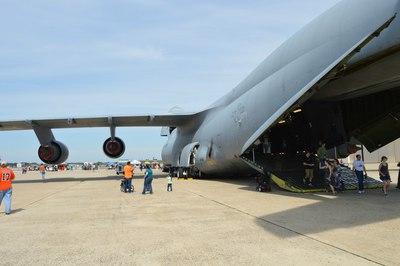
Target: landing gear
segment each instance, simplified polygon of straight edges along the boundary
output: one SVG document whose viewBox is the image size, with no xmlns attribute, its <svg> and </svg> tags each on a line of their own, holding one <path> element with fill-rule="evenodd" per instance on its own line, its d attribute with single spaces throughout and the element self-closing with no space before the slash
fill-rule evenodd
<svg viewBox="0 0 400 266">
<path fill-rule="evenodd" d="M 173 177 L 182 178 L 186 180 L 187 179 L 200 178 L 202 174 L 201 171 L 196 168 L 192 167 L 190 168 L 176 168 L 171 171 L 171 173 Z"/>
</svg>

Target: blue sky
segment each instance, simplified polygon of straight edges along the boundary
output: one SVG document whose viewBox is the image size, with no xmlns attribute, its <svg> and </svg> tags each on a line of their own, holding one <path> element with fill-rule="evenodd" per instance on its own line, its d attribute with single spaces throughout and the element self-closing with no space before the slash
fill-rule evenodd
<svg viewBox="0 0 400 266">
<path fill-rule="evenodd" d="M 206 107 L 234 87 L 271 52 L 309 21 L 339 1 L 327 0 L 211 1 L 118 0 L 109 1 L 93 0 L 44 0 L 28 1 L 0 0 L 0 87 L 2 102 L 0 120 L 6 120 L 77 116 L 81 117 L 111 115 L 160 114 L 167 113 L 173 106 L 179 106 L 186 111 L 197 111 Z M 107 161 L 101 150 L 102 142 L 108 137 L 109 131 L 105 129 L 71 129 L 54 131 L 57 138 L 70 148 L 70 161 Z M 117 128 L 117 135 L 123 139 L 127 145 L 126 158 L 137 159 L 160 157 L 161 148 L 166 139 L 159 137 L 160 128 Z M 38 161 L 36 154 L 38 143 L 33 131 L 17 132 L 0 132 L 0 157 L 9 161 Z"/>
</svg>

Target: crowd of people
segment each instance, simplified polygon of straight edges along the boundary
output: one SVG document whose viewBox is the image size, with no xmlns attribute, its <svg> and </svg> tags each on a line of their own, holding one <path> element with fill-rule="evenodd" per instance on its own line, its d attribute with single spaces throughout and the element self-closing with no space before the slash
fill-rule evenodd
<svg viewBox="0 0 400 266">
<path fill-rule="evenodd" d="M 342 167 L 338 159 L 328 158 L 328 154 L 324 143 L 321 143 L 317 151 L 318 161 L 310 151 L 306 151 L 303 163 L 305 174 L 303 182 L 312 188 L 314 177 L 314 173 L 317 164 L 320 178 L 324 180 L 327 187 L 335 196 L 338 191 L 345 189 L 341 178 L 339 169 Z M 0 205 L 4 202 L 6 215 L 11 214 L 12 181 L 15 177 L 13 170 L 7 167 L 7 163 L 3 161 L 0 166 Z M 362 159 L 361 155 L 357 154 L 352 169 L 358 181 L 358 194 L 365 194 L 364 181 L 367 176 L 367 172 L 364 161 Z M 383 184 L 382 191 L 386 197 L 389 191 L 390 185 L 392 181 L 389 170 L 388 160 L 387 156 L 383 156 L 378 168 L 379 176 Z M 131 193 L 135 190 L 132 182 L 134 175 L 135 167 L 131 162 L 127 162 L 123 169 L 124 175 L 121 185 L 121 191 L 127 193 Z M 145 171 L 142 194 L 153 193 L 153 171 L 150 165 L 144 165 Z M 43 182 L 45 181 L 46 169 L 46 165 L 40 164 L 39 169 Z M 167 191 L 172 192 L 172 178 L 169 174 L 166 178 L 167 182 Z M 400 169 L 396 188 L 400 190 Z M 400 168 L 400 162 L 396 165 Z M 142 166 L 140 170 L 144 168 Z"/>
<path fill-rule="evenodd" d="M 12 169 L 8 167 L 6 162 L 2 161 L 0 165 L 0 207 L 3 202 L 5 206 L 5 214 L 7 215 L 11 214 L 12 182 L 15 178 L 15 174 Z M 127 162 L 127 163 L 124 167 L 124 175 L 123 180 L 121 183 L 121 191 L 127 193 L 131 193 L 135 190 L 132 182 L 134 175 L 135 167 L 131 162 Z M 153 194 L 153 188 L 152 184 L 153 180 L 153 171 L 151 165 L 144 165 L 145 170 L 144 181 L 142 194 L 146 194 L 148 193 Z M 45 177 L 47 169 L 45 165 L 41 164 L 39 167 L 39 172 L 43 181 L 45 182 Z M 172 178 L 170 174 L 166 178 L 167 186 L 166 191 L 171 192 L 172 190 Z"/>
<path fill-rule="evenodd" d="M 318 160 L 316 160 L 310 151 L 306 151 L 306 153 L 303 162 L 305 172 L 305 176 L 303 180 L 304 183 L 311 187 L 313 186 L 314 172 L 318 164 L 319 177 L 325 182 L 327 188 L 331 191 L 333 195 L 336 195 L 338 191 L 345 189 L 344 184 L 341 178 L 339 170 L 342 167 L 338 159 L 328 158 L 328 154 L 325 143 L 321 142 L 317 151 Z M 362 159 L 360 154 L 357 154 L 354 162 L 352 168 L 357 179 L 358 183 L 358 194 L 365 194 L 364 182 L 367 177 L 367 172 L 364 161 Z M 382 190 L 385 196 L 387 196 L 389 191 L 390 185 L 392 181 L 389 172 L 388 157 L 383 156 L 378 168 L 379 176 L 383 184 Z M 399 171 L 398 182 L 396 188 L 400 189 L 400 169 Z M 400 163 L 396 166 L 400 167 Z"/>
</svg>

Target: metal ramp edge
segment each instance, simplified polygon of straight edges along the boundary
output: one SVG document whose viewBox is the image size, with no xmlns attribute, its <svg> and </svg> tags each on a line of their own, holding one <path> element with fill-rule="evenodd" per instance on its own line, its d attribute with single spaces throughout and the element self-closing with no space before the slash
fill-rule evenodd
<svg viewBox="0 0 400 266">
<path fill-rule="evenodd" d="M 271 174 L 271 179 L 276 185 L 282 189 L 292 192 L 297 193 L 310 193 L 325 192 L 327 188 L 306 188 L 297 186 L 290 182 L 290 179 L 286 180 L 283 179 L 274 174 Z M 367 177 L 364 182 L 364 188 L 367 189 L 378 189 L 383 187 L 383 183 L 379 181 L 370 177 Z M 344 179 L 345 186 L 345 190 L 352 191 L 357 190 L 358 186 L 357 181 L 354 180 L 354 178 L 350 178 L 347 176 L 348 177 Z"/>
<path fill-rule="evenodd" d="M 319 188 L 311 188 L 307 189 L 301 188 L 287 181 L 286 181 L 272 173 L 270 173 L 271 180 L 279 187 L 282 189 L 292 192 L 299 193 L 312 193 L 321 192 L 325 191 L 325 189 Z M 262 166 L 243 156 L 239 157 L 248 165 L 257 171 L 263 174 L 265 174 L 264 169 Z"/>
<path fill-rule="evenodd" d="M 275 174 L 269 172 L 272 181 L 280 188 L 284 190 L 296 193 L 310 193 L 325 192 L 327 188 L 323 187 L 302 187 L 295 184 L 297 182 L 291 182 L 291 178 L 282 178 Z M 339 170 L 343 179 L 345 186 L 345 190 L 358 190 L 358 185 L 357 180 L 353 171 L 345 167 L 341 167 Z M 364 182 L 365 189 L 376 189 L 384 187 L 380 181 L 369 177 L 367 177 Z M 266 174 L 264 167 L 257 163 L 243 156 L 240 156 L 243 162 L 262 174 Z"/>
<path fill-rule="evenodd" d="M 271 174 L 271 180 L 280 188 L 284 190 L 285 190 L 296 193 L 310 193 L 323 192 L 326 190 L 323 188 L 310 188 L 304 189 L 306 188 L 301 188 L 292 184 L 291 183 L 280 178 L 274 174 Z"/>
</svg>

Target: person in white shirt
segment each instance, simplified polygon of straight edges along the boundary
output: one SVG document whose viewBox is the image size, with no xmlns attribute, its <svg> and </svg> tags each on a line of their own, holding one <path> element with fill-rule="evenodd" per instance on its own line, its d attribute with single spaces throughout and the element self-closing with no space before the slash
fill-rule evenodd
<svg viewBox="0 0 400 266">
<path fill-rule="evenodd" d="M 356 159 L 353 163 L 353 170 L 354 170 L 358 180 L 358 193 L 361 194 L 365 193 L 364 186 L 364 172 L 366 177 L 367 176 L 367 172 L 365 166 L 365 165 L 361 158 L 361 155 L 357 154 L 359 155 L 356 155 Z"/>
</svg>

